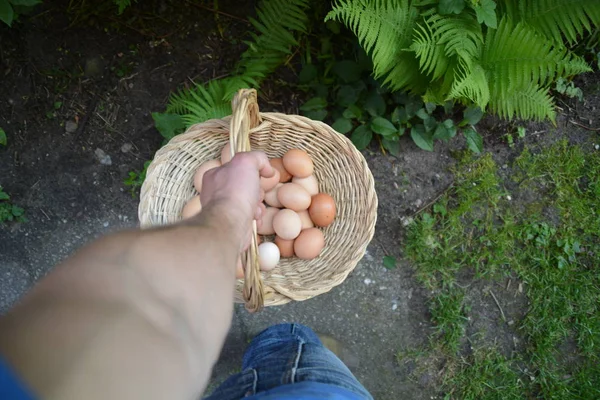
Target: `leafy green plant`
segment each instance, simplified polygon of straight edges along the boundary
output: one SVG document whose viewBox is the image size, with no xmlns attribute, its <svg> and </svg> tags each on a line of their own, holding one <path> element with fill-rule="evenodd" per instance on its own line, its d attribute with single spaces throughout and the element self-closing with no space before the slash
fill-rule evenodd
<svg viewBox="0 0 600 400">
<path fill-rule="evenodd" d="M 439 104 L 452 100 L 467 105 L 475 105 L 507 119 L 515 118 L 555 119 L 554 103 L 549 91 L 551 84 L 559 78 L 566 78 L 591 70 L 584 60 L 568 50 L 564 43 L 573 44 L 586 32 L 590 32 L 600 24 L 600 3 L 595 0 L 568 2 L 561 0 L 532 0 L 528 1 L 508 0 L 496 4 L 494 0 L 381 0 L 368 2 L 360 0 L 338 0 L 325 19 L 341 21 L 356 34 L 360 43 L 372 58 L 374 77 L 382 79 L 385 85 L 395 91 L 403 90 L 423 97 L 424 101 Z"/>
<path fill-rule="evenodd" d="M 4 22 L 7 26 L 12 26 L 13 21 L 17 19 L 19 15 L 28 11 L 32 7 L 36 5 L 41 3 L 41 0 L 0 0 L 0 21 Z"/>
<path fill-rule="evenodd" d="M 7 136 L 5 131 L 3 130 L 5 129 L 0 128 L 0 145 L 5 146 L 7 145 Z"/>
<path fill-rule="evenodd" d="M 2 186 L 0 186 L 0 224 L 14 221 L 18 222 L 22 222 L 26 221 L 24 214 L 24 209 L 13 204 L 10 200 L 10 196 L 5 192 L 3 190 Z"/>
<path fill-rule="evenodd" d="M 147 169 L 151 161 L 146 161 L 141 171 L 130 171 L 127 178 L 123 181 L 124 185 L 129 187 L 130 189 L 131 196 L 135 198 L 138 191 L 141 187 L 146 177 Z"/>
<path fill-rule="evenodd" d="M 126 8 L 130 6 L 131 4 L 131 0 L 113 0 L 116 6 L 117 4 L 118 8 L 118 14 L 122 14 Z"/>
<path fill-rule="evenodd" d="M 557 92 L 571 98 L 576 98 L 580 101 L 583 101 L 583 93 L 581 89 L 575 86 L 572 81 L 568 81 L 561 77 L 556 82 L 555 88 Z"/>
<path fill-rule="evenodd" d="M 319 120 L 327 120 L 336 131 L 345 134 L 349 134 L 352 141 L 359 150 L 366 148 L 375 138 L 383 150 L 397 156 L 400 152 L 400 137 L 409 133 L 416 145 L 425 150 L 432 151 L 436 140 L 447 141 L 456 136 L 459 131 L 465 136 L 469 149 L 478 153 L 482 151 L 483 142 L 474 127 L 483 115 L 481 109 L 474 107 L 467 108 L 460 123 L 456 124 L 449 114 L 453 112 L 452 103 L 446 103 L 443 108 L 431 103 L 424 103 L 419 97 L 403 93 L 391 93 L 376 80 L 369 77 L 371 65 L 364 52 L 359 51 L 356 61 L 352 59 L 336 60 L 336 54 L 332 53 L 321 64 L 306 64 L 299 75 L 300 87 L 307 89 L 313 96 L 299 108 L 306 117 Z"/>
</svg>

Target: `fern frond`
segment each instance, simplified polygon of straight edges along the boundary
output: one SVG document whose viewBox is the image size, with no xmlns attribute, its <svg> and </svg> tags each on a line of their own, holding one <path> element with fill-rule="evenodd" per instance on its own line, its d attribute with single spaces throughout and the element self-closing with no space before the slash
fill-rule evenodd
<svg viewBox="0 0 600 400">
<path fill-rule="evenodd" d="M 419 63 L 420 70 L 425 74 L 431 75 L 432 80 L 438 79 L 444 75 L 448 67 L 449 62 L 449 58 L 445 53 L 445 46 L 439 42 L 439 37 L 432 30 L 431 26 L 427 20 L 422 24 L 418 24 L 414 32 L 414 41 L 410 47 L 411 50 L 414 51 Z"/>
<path fill-rule="evenodd" d="M 457 56 L 469 65 L 475 60 L 479 58 L 483 40 L 481 28 L 474 15 L 465 13 L 458 16 L 442 16 L 435 14 L 426 19 L 423 24 L 418 24 L 414 34 L 414 41 L 410 48 L 417 54 L 422 72 L 432 75 L 434 80 L 442 76 L 446 71 L 450 57 Z"/>
<path fill-rule="evenodd" d="M 482 65 L 488 72 L 490 81 L 494 81 L 497 87 L 525 87 L 530 84 L 543 86 L 548 84 L 559 77 L 567 77 L 586 72 L 591 70 L 584 60 L 570 52 L 565 48 L 551 43 L 543 36 L 524 23 L 513 24 L 509 18 L 505 17 L 500 21 L 497 30 L 489 29 L 487 33 L 481 60 Z"/>
<path fill-rule="evenodd" d="M 221 118 L 231 114 L 231 106 L 229 101 L 224 99 L 230 83 L 228 78 L 224 79 L 211 81 L 205 85 L 197 85 L 193 88 L 186 90 L 179 91 L 171 96 L 167 110 L 168 113 L 176 113 L 182 115 L 184 121 L 188 127 L 194 124 L 215 118 Z"/>
<path fill-rule="evenodd" d="M 469 65 L 465 62 L 460 62 L 455 71 L 455 78 L 447 99 L 459 100 L 463 103 L 474 103 L 482 109 L 485 109 L 490 99 L 490 89 L 486 73 L 482 66 L 476 63 Z"/>
<path fill-rule="evenodd" d="M 568 51 L 564 46 L 550 42 L 541 34 L 523 22 L 515 24 L 506 15 L 500 22 L 496 30 L 488 29 L 481 59 L 481 64 L 486 71 L 491 93 L 489 108 L 500 116 L 509 119 L 515 117 L 540 120 L 546 118 L 555 119 L 554 105 L 547 87 L 559 77 L 568 77 L 591 70 L 584 60 Z"/>
<path fill-rule="evenodd" d="M 307 31 L 308 19 L 305 10 L 308 6 L 308 0 L 268 0 L 262 2 L 257 10 L 257 19 L 250 19 L 258 33 L 251 34 L 252 40 L 246 42 L 248 48 L 241 56 L 235 70 L 236 74 L 232 77 L 212 81 L 202 85 L 196 85 L 190 89 L 184 89 L 172 95 L 166 112 L 181 114 L 187 126 L 214 118 L 221 118 L 232 113 L 230 101 L 239 89 L 250 87 L 258 87 L 263 79 L 274 72 L 276 68 L 280 66 L 291 52 L 291 47 L 298 44 L 293 33 Z"/>
<path fill-rule="evenodd" d="M 257 87 L 260 81 L 273 72 L 285 59 L 291 52 L 291 47 L 299 44 L 294 36 L 295 32 L 307 32 L 308 18 L 305 11 L 308 6 L 308 0 L 269 0 L 262 2 L 257 10 L 257 19 L 249 19 L 259 34 L 252 34 L 252 41 L 246 41 L 249 47 L 242 55 L 236 69 L 237 75 L 245 77 L 248 82 L 252 83 L 252 87 Z"/>
<path fill-rule="evenodd" d="M 563 43 L 563 37 L 570 44 L 575 44 L 581 36 L 587 32 L 591 32 L 600 25 L 600 1 L 596 0 L 519 0 L 518 4 L 519 20 L 526 23 L 534 28 L 556 43 Z M 516 12 L 514 4 L 506 9 L 512 14 Z"/>
<path fill-rule="evenodd" d="M 489 105 L 489 110 L 502 118 L 509 120 L 515 117 L 523 119 L 532 119 L 540 121 L 547 118 L 554 122 L 556 117 L 554 102 L 548 88 L 544 88 L 537 85 L 531 85 L 524 87 L 507 89 L 491 84 L 491 91 L 492 95 Z"/>
<path fill-rule="evenodd" d="M 427 80 L 419 73 L 419 65 L 412 52 L 407 51 L 412 43 L 413 30 L 419 17 L 419 11 L 406 0 L 375 0 L 371 1 L 357 0 L 337 0 L 325 20 L 336 20 L 341 22 L 354 32 L 365 51 L 370 54 L 374 65 L 374 74 L 376 78 L 385 77 L 383 82 L 395 90 L 406 89 L 410 91 L 423 91 L 426 86 Z"/>
</svg>

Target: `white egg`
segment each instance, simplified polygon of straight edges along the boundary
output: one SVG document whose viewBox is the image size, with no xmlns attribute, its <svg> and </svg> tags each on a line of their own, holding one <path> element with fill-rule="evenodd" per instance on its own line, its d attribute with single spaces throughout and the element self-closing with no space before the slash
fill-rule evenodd
<svg viewBox="0 0 600 400">
<path fill-rule="evenodd" d="M 269 271 L 273 269 L 279 263 L 280 257 L 280 252 L 278 246 L 271 242 L 264 242 L 258 246 L 258 253 L 260 269 L 264 271 Z"/>
</svg>

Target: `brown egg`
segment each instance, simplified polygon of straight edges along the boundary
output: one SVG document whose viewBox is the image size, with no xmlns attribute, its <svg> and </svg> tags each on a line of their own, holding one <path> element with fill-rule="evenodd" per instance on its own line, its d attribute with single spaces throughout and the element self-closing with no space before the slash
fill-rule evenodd
<svg viewBox="0 0 600 400">
<path fill-rule="evenodd" d="M 241 257 L 238 257 L 237 263 L 236 266 L 236 279 L 243 279 L 245 275 L 244 272 L 243 263 L 242 265 Z"/>
<path fill-rule="evenodd" d="M 261 177 L 260 180 L 260 187 L 266 192 L 270 191 L 272 189 L 277 185 L 279 184 L 280 175 L 278 170 L 274 168 L 274 174 L 271 178 L 267 178 Z"/>
<path fill-rule="evenodd" d="M 291 174 L 296 177 L 305 178 L 309 176 L 313 173 L 314 168 L 313 163 L 309 156 L 305 151 L 297 149 L 292 149 L 287 152 L 283 157 L 283 164 L 285 169 Z"/>
<path fill-rule="evenodd" d="M 282 183 L 278 183 L 274 188 L 269 191 L 265 193 L 265 198 L 264 200 L 266 204 L 273 207 L 282 208 L 283 206 L 279 200 L 278 197 L 278 192 L 279 188 L 284 185 Z"/>
<path fill-rule="evenodd" d="M 266 211 L 262 217 L 262 223 L 261 227 L 256 231 L 261 235 L 271 235 L 275 233 L 273 225 L 273 221 L 276 214 L 280 211 L 278 208 L 270 207 L 266 207 Z"/>
<path fill-rule="evenodd" d="M 310 217 L 308 210 L 304 210 L 304 211 L 297 212 L 300 217 L 302 225 L 302 230 L 314 227 L 314 223 Z"/>
<path fill-rule="evenodd" d="M 317 194 L 319 193 L 318 182 L 314 175 L 310 175 L 309 177 L 303 178 L 295 177 L 292 179 L 292 183 L 294 183 L 298 184 L 304 188 L 305 188 L 308 193 L 312 196 Z"/>
<path fill-rule="evenodd" d="M 310 260 L 319 256 L 325 244 L 324 234 L 317 228 L 310 228 L 302 231 L 294 242 L 294 251 L 296 256 L 301 259 Z"/>
<path fill-rule="evenodd" d="M 221 164 L 223 165 L 227 163 L 231 160 L 232 156 L 231 155 L 231 146 L 229 141 L 224 147 L 221 152 L 220 161 L 221 159 Z"/>
<path fill-rule="evenodd" d="M 294 240 L 285 240 L 278 236 L 276 236 L 274 241 L 278 248 L 279 248 L 281 257 L 293 257 L 294 255 Z"/>
<path fill-rule="evenodd" d="M 282 186 L 278 189 L 277 196 L 281 204 L 285 207 L 295 211 L 300 211 L 308 209 L 311 203 L 311 197 L 309 193 L 301 186 L 297 184 L 293 183 L 287 183 Z"/>
<path fill-rule="evenodd" d="M 221 160 L 211 160 L 203 163 L 198 169 L 194 175 L 194 186 L 199 194 L 202 188 L 202 182 L 204 174 L 209 170 L 216 168 L 221 166 Z"/>
<path fill-rule="evenodd" d="M 292 176 L 285 168 L 283 164 L 283 162 L 281 158 L 272 158 L 274 159 L 270 159 L 271 166 L 276 169 L 277 169 L 280 174 L 280 178 L 279 182 L 282 183 L 288 182 L 291 180 Z"/>
<path fill-rule="evenodd" d="M 193 197 L 183 206 L 182 213 L 181 212 L 182 219 L 187 219 L 196 215 L 201 211 L 202 205 L 201 207 L 200 197 L 201 196 L 197 195 Z"/>
<path fill-rule="evenodd" d="M 277 235 L 286 240 L 292 240 L 296 238 L 300 234 L 301 230 L 301 222 L 300 218 L 296 212 L 292 210 L 288 209 L 281 210 L 274 216 L 272 224 L 273 225 L 273 229 Z"/>
<path fill-rule="evenodd" d="M 332 223 L 336 215 L 336 206 L 334 201 L 332 197 L 324 193 L 320 193 L 312 197 L 312 201 L 308 211 L 310 216 L 312 220 L 316 226 L 325 227 Z"/>
</svg>

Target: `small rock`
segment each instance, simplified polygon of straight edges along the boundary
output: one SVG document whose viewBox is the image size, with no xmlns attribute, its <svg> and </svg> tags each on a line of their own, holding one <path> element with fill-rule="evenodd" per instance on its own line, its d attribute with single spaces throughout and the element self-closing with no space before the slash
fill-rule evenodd
<svg viewBox="0 0 600 400">
<path fill-rule="evenodd" d="M 66 121 L 65 126 L 65 131 L 68 133 L 74 133 L 76 132 L 78 128 L 78 124 L 74 121 L 68 120 L 70 121 Z"/>
<path fill-rule="evenodd" d="M 364 284 L 369 285 L 372 283 L 372 280 L 368 278 L 367 278 L 365 279 L 364 280 Z"/>
<path fill-rule="evenodd" d="M 397 310 L 398 306 L 397 302 L 394 301 L 392 304 L 392 311 L 393 311 Z"/>
<path fill-rule="evenodd" d="M 411 217 L 402 217 L 401 219 L 401 223 L 403 227 L 407 227 L 408 226 L 414 222 L 414 219 Z"/>
<path fill-rule="evenodd" d="M 512 197 L 509 195 L 507 195 L 506 198 L 509 202 L 510 201 L 512 200 Z"/>
<path fill-rule="evenodd" d="M 108 227 L 109 226 L 109 222 L 104 222 L 103 225 L 104 227 Z"/>
<path fill-rule="evenodd" d="M 127 153 L 132 150 L 133 146 L 131 143 L 124 143 L 121 148 L 121 152 L 123 153 Z"/>
<path fill-rule="evenodd" d="M 411 204 L 416 208 L 420 208 L 423 203 L 424 202 L 420 199 L 418 199 L 416 200 Z"/>
<path fill-rule="evenodd" d="M 599 150 L 600 149 L 600 145 L 598 144 L 597 144 L 594 146 L 596 150 Z"/>
<path fill-rule="evenodd" d="M 510 320 L 509 322 L 508 320 L 508 325 L 510 326 L 514 325 L 515 321 L 514 323 L 514 320 Z"/>
<path fill-rule="evenodd" d="M 97 148 L 94 153 L 99 162 L 103 165 L 107 165 L 108 166 L 112 165 L 112 161 L 110 156 L 103 151 L 102 149 L 98 148 Z"/>
<path fill-rule="evenodd" d="M 502 167 L 502 169 L 507 169 L 508 167 L 508 165 L 507 164 L 503 164 Z"/>
</svg>

